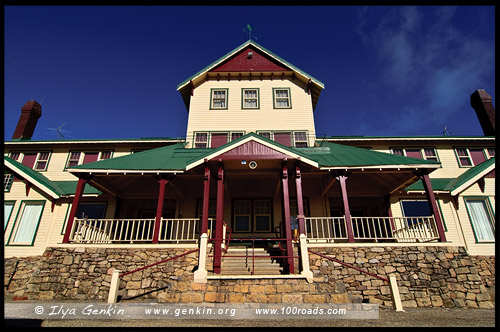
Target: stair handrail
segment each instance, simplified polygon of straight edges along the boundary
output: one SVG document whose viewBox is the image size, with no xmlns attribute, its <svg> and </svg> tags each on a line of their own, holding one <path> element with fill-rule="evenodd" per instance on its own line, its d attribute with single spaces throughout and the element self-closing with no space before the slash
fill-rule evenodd
<svg viewBox="0 0 500 332">
<path fill-rule="evenodd" d="M 354 269 L 360 272 L 364 273 L 382 280 L 388 282 L 390 282 L 389 279 L 385 278 L 369 272 L 356 267 L 349 264 L 341 261 L 332 257 L 321 254 L 308 249 L 308 252 L 330 260 Z"/>
<path fill-rule="evenodd" d="M 166 259 L 149 265 L 136 269 L 135 270 L 126 272 L 119 275 L 120 278 L 129 274 L 143 270 L 160 264 L 182 257 L 195 252 L 199 251 L 199 248 L 198 248 L 179 255 L 173 256 L 175 257 L 170 257 Z"/>
</svg>

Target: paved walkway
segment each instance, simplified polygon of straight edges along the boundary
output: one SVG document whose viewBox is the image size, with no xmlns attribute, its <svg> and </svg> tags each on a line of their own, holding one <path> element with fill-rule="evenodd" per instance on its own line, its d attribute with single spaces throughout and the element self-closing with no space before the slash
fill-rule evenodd
<svg viewBox="0 0 500 332">
<path fill-rule="evenodd" d="M 189 320 L 181 319 L 138 319 L 132 320 L 128 319 L 106 320 L 76 320 L 62 319 L 40 320 L 4 320 L 5 326 L 59 327 L 495 327 L 495 309 L 461 309 L 429 308 L 413 309 L 409 308 L 404 312 L 398 312 L 388 309 L 380 309 L 378 320 L 348 320 L 342 319 L 328 320 L 324 319 L 268 320 L 248 320 L 226 319 L 222 320 L 208 319 Z"/>
</svg>

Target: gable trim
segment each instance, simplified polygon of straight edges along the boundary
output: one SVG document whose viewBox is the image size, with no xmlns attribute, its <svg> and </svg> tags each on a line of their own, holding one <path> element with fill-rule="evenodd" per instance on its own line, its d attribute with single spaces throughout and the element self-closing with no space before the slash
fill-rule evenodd
<svg viewBox="0 0 500 332">
<path fill-rule="evenodd" d="M 34 185 L 45 193 L 51 197 L 55 199 L 59 199 L 60 195 L 52 189 L 45 185 L 29 174 L 18 167 L 8 159 L 4 157 L 5 166 L 18 175 Z"/>
<path fill-rule="evenodd" d="M 293 159 L 298 159 L 305 163 L 310 165 L 316 168 L 319 166 L 317 162 L 304 156 L 279 146 L 274 142 L 263 139 L 254 135 L 250 135 L 246 137 L 243 137 L 237 141 L 231 142 L 206 155 L 202 156 L 190 163 L 186 167 L 186 171 L 196 167 L 203 164 L 206 160 L 210 160 L 215 159 L 219 156 L 224 154 L 229 151 L 251 141 L 254 141 L 270 148 Z"/>
<path fill-rule="evenodd" d="M 468 188 L 482 178 L 496 168 L 494 162 L 493 164 L 489 166 L 476 175 L 457 187 L 452 189 L 450 193 L 453 197 L 459 194 Z"/>
</svg>

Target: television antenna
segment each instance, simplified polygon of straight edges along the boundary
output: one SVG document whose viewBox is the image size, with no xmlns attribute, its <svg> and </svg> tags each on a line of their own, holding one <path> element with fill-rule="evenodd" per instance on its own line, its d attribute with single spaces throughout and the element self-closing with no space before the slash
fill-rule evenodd
<svg viewBox="0 0 500 332">
<path fill-rule="evenodd" d="M 252 40 L 253 37 L 256 41 L 257 39 L 257 37 L 252 35 L 252 31 L 253 31 L 250 25 L 248 24 L 247 23 L 246 28 L 247 29 L 243 28 L 243 31 L 249 35 L 249 40 Z"/>
<path fill-rule="evenodd" d="M 63 130 L 62 127 L 67 123 L 65 122 L 64 122 L 56 128 L 44 128 L 50 130 L 52 135 L 58 135 L 58 138 L 56 139 L 60 139 L 62 140 L 65 136 L 69 137 L 73 137 L 66 134 L 71 133 L 70 131 Z"/>
<path fill-rule="evenodd" d="M 444 129 L 442 133 L 443 133 L 444 136 L 448 136 L 451 135 L 451 131 L 449 131 L 446 125 L 443 125 Z"/>
</svg>

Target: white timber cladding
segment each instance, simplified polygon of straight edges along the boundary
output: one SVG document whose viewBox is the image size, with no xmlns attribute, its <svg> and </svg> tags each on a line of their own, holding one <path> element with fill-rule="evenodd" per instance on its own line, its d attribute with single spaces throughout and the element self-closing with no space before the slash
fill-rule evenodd
<svg viewBox="0 0 500 332">
<path fill-rule="evenodd" d="M 315 138 L 315 131 L 311 96 L 307 93 L 305 84 L 297 79 L 293 80 L 285 76 L 284 80 L 277 78 L 272 80 L 268 78 L 261 80 L 255 77 L 251 81 L 242 77 L 241 82 L 236 78 L 230 80 L 224 79 L 207 81 L 196 87 L 191 97 L 186 140 L 192 143 L 187 146 L 193 148 L 194 132 L 207 132 L 242 131 L 246 134 L 251 132 L 266 131 L 307 131 L 310 146 Z M 290 90 L 291 108 L 274 108 L 273 88 L 285 88 Z M 259 93 L 259 107 L 255 109 L 243 108 L 242 89 L 257 89 Z M 211 95 L 213 89 L 227 89 L 227 108 L 221 109 L 211 109 Z"/>
</svg>

